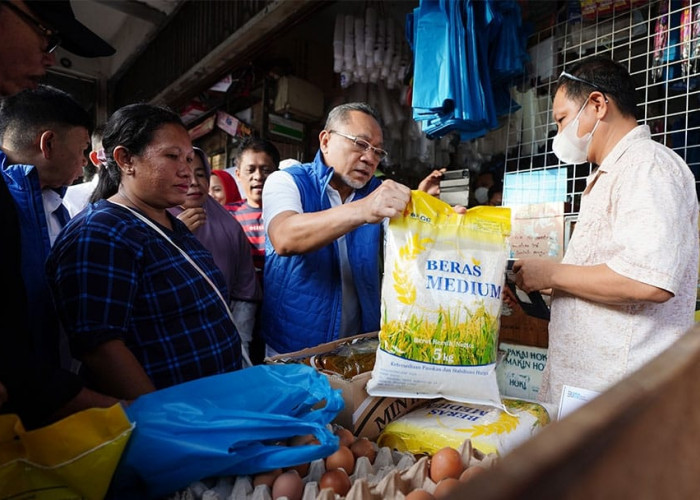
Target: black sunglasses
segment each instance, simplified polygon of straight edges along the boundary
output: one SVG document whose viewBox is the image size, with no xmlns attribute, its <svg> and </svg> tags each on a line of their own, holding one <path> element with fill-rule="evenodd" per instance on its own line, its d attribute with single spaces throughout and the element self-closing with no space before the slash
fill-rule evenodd
<svg viewBox="0 0 700 500">
<path fill-rule="evenodd" d="M 15 5 L 7 0 L 2 0 L 0 4 L 6 6 L 22 19 L 24 21 L 39 32 L 39 34 L 45 37 L 47 41 L 47 46 L 44 50 L 45 53 L 51 53 L 60 45 L 62 40 L 57 31 L 55 31 L 46 27 L 33 17 L 19 8 Z"/>
</svg>

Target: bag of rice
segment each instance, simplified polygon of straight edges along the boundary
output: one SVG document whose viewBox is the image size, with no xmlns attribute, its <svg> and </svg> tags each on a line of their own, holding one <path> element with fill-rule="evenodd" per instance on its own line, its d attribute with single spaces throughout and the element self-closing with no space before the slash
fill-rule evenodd
<svg viewBox="0 0 700 500">
<path fill-rule="evenodd" d="M 426 193 L 414 191 L 403 216 L 390 220 L 386 241 L 384 276 L 382 287 L 382 318 L 375 364 L 366 389 L 371 396 L 422 398 L 433 399 L 443 397 L 456 401 L 502 406 L 495 371 L 498 349 L 498 336 L 502 289 L 504 285 L 507 256 L 506 238 L 510 230 L 510 208 L 481 206 L 468 210 L 466 214 L 457 214 L 450 205 Z"/>
<path fill-rule="evenodd" d="M 528 439 L 551 421 L 546 409 L 537 403 L 511 399 L 503 399 L 507 412 L 493 407 L 467 404 L 440 399 L 431 402 L 387 424 L 377 440 L 378 445 L 416 454 L 426 453 L 431 454 L 446 446 L 456 448 L 468 438 L 474 447 L 487 454 L 492 453 L 503 455 Z"/>
</svg>

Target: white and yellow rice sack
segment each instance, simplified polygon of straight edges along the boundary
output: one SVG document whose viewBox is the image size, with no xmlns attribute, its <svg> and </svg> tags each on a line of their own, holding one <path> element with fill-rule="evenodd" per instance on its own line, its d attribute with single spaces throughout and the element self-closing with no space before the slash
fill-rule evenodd
<svg viewBox="0 0 700 500">
<path fill-rule="evenodd" d="M 507 256 L 506 239 L 510 231 L 510 209 L 486 206 L 472 208 L 465 214 L 457 214 L 450 205 L 423 192 L 414 190 L 404 215 L 391 220 L 387 234 L 382 292 L 382 319 L 375 365 L 366 388 L 371 396 L 422 398 L 430 399 L 443 397 L 456 401 L 502 406 L 495 372 L 498 349 L 498 334 Z"/>
<path fill-rule="evenodd" d="M 445 446 L 456 448 L 467 439 L 471 440 L 472 446 L 487 454 L 492 453 L 503 455 L 528 439 L 551 421 L 545 408 L 537 403 L 503 398 L 507 412 L 492 406 L 475 405 L 450 401 L 443 399 L 434 400 L 387 424 L 377 440 L 378 445 L 416 454 L 427 453 L 431 455 Z"/>
</svg>

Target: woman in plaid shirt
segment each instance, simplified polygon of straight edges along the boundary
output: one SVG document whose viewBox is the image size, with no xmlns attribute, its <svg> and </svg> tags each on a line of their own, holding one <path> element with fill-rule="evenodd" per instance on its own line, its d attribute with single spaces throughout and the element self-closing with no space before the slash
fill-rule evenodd
<svg viewBox="0 0 700 500">
<path fill-rule="evenodd" d="M 148 104 L 133 104 L 116 111 L 106 124 L 101 155 L 106 175 L 101 176 L 91 204 L 67 225 L 56 241 L 47 263 L 47 271 L 62 323 L 69 337 L 73 355 L 82 362 L 87 381 L 95 389 L 123 399 L 133 399 L 144 393 L 201 377 L 239 369 L 241 365 L 241 343 L 224 299 L 227 295 L 224 278 L 210 254 L 182 222 L 165 209 L 184 203 L 188 189 L 194 152 L 187 131 L 177 115 L 166 109 Z"/>
</svg>

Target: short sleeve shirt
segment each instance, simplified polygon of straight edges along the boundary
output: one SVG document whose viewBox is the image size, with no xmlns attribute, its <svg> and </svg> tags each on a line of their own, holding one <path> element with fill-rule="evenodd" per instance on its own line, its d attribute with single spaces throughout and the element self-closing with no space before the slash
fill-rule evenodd
<svg viewBox="0 0 700 500">
<path fill-rule="evenodd" d="M 123 207 L 103 200 L 88 207 L 71 220 L 58 237 L 47 262 L 47 273 L 59 314 L 71 342 L 71 347 L 77 358 L 108 340 L 119 339 L 132 351 L 158 389 L 205 376 L 231 371 L 241 367 L 240 340 L 224 303 L 208 281 L 171 243 Z M 182 222 L 171 216 L 173 231 L 160 227 L 200 268 L 225 298 L 227 292 L 223 275 L 216 266 L 211 255 L 192 234 Z"/>
<path fill-rule="evenodd" d="M 661 304 L 647 302 L 625 305 L 605 305 L 557 291 L 552 297 L 548 358 L 540 399 L 558 404 L 563 384 L 601 392 L 634 371 L 667 348 L 693 325 L 698 275 L 698 205 L 694 178 L 685 162 L 669 148 L 651 139 L 649 127 L 641 125 L 632 130 L 617 144 L 587 181 L 576 226 L 562 263 L 585 266 L 605 264 L 617 274 L 670 291 L 675 297 Z"/>
<path fill-rule="evenodd" d="M 262 208 L 258 207 L 253 207 L 245 200 L 226 204 L 225 209 L 230 212 L 242 227 L 249 242 L 250 242 L 253 260 L 255 267 L 258 272 L 262 271 L 264 266 L 265 248 L 265 232 L 262 219 Z"/>
<path fill-rule="evenodd" d="M 264 186 L 263 218 L 267 234 L 268 223 L 277 215 L 285 211 L 304 212 L 299 191 L 291 175 L 283 171 L 276 171 L 269 176 Z M 361 318 L 359 301 L 355 288 L 353 275 L 349 263 L 345 236 L 341 236 L 337 241 L 340 260 L 343 300 L 341 326 L 339 335 L 343 337 L 356 334 L 360 329 L 358 324 Z M 332 207 L 340 206 L 343 202 L 338 192 L 328 184 L 326 191 Z M 350 203 L 354 198 L 354 192 L 348 196 L 344 203 Z"/>
</svg>

